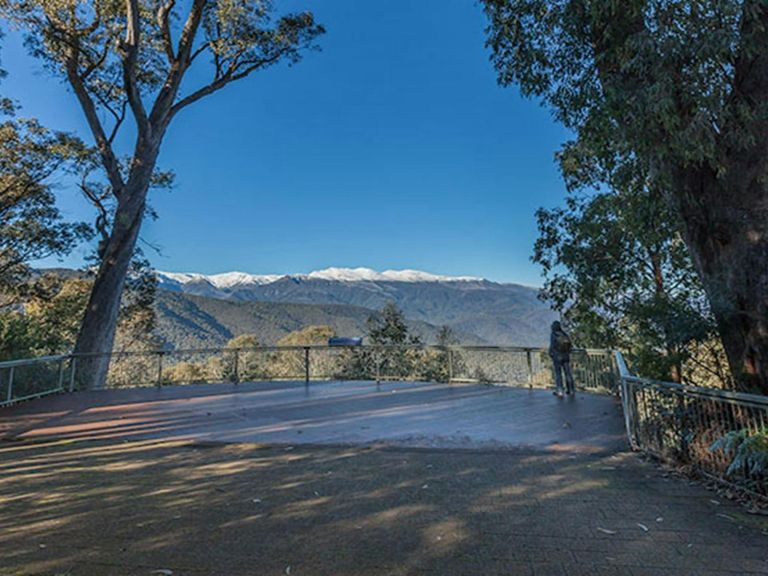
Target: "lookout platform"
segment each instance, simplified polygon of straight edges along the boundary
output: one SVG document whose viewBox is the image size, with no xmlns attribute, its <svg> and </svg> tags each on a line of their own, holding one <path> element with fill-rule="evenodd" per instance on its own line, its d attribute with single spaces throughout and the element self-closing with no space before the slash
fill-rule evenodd
<svg viewBox="0 0 768 576">
<path fill-rule="evenodd" d="M 0 575 L 56 574 L 89 575 L 400 575 L 705 575 L 768 574 L 768 523 L 700 486 L 663 472 L 626 450 L 620 406 L 613 397 L 587 393 L 561 401 L 545 390 L 477 385 L 347 382 L 314 383 L 272 382 L 231 385 L 198 385 L 85 392 L 46 398 L 0 411 Z"/>
</svg>

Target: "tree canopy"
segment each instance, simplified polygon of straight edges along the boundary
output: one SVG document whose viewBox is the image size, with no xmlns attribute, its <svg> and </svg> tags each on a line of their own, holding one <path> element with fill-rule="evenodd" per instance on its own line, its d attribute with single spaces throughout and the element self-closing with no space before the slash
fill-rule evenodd
<svg viewBox="0 0 768 576">
<path fill-rule="evenodd" d="M 489 22 L 487 42 L 501 85 L 517 84 L 525 95 L 540 98 L 575 135 L 572 145 L 594 160 L 588 164 L 592 179 L 609 183 L 625 167 L 644 175 L 649 191 L 664 196 L 688 248 L 691 260 L 708 297 L 735 379 L 741 388 L 768 391 L 768 258 L 768 4 L 759 0 L 697 2 L 632 0 L 600 2 L 524 0 L 484 0 Z"/>
</svg>

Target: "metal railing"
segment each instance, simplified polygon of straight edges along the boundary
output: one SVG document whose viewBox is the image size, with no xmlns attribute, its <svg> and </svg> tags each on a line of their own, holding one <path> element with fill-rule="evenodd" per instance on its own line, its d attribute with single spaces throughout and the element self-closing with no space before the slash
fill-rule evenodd
<svg viewBox="0 0 768 576">
<path fill-rule="evenodd" d="M 71 355 L 58 355 L 10 361 L 0 362 L 0 406 L 9 405 L 19 402 L 74 389 L 75 361 Z"/>
<path fill-rule="evenodd" d="M 110 364 L 106 387 L 158 386 L 176 384 L 285 380 L 310 382 L 319 380 L 430 381 L 453 383 L 490 383 L 515 386 L 548 387 L 554 385 L 551 361 L 546 349 L 536 348 L 481 346 L 366 346 L 284 346 L 249 348 L 218 348 L 186 350 L 121 352 L 109 354 Z M 571 361 L 575 378 L 581 389 L 617 393 L 617 375 L 612 353 L 605 350 L 574 350 Z M 78 355 L 73 358 L 83 364 L 99 355 Z"/>
<path fill-rule="evenodd" d="M 91 359 L 109 357 L 109 366 L 106 387 L 113 388 L 189 384 L 277 380 L 310 382 L 323 380 L 426 381 L 457 383 L 489 383 L 514 386 L 549 387 L 554 384 L 551 360 L 545 349 L 528 347 L 468 346 L 367 346 L 281 346 L 250 348 L 217 348 L 186 350 L 162 350 L 119 352 L 107 354 L 71 354 L 0 363 L 0 406 L 46 395 L 80 388 Z M 612 354 L 604 350 L 573 350 L 572 361 L 574 375 L 581 389 L 617 393 L 616 371 Z"/>
<path fill-rule="evenodd" d="M 641 378 L 631 374 L 620 352 L 615 352 L 616 362 L 619 371 L 621 394 L 627 436 L 633 449 L 639 450 L 676 465 L 688 466 L 709 477 L 719 481 L 737 485 L 763 498 L 768 497 L 768 397 L 758 395 L 704 388 Z"/>
</svg>

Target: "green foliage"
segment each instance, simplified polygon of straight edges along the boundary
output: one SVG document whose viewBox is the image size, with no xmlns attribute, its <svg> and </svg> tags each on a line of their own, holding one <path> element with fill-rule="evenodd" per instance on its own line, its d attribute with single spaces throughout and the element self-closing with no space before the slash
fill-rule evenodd
<svg viewBox="0 0 768 576">
<path fill-rule="evenodd" d="M 0 359 L 4 360 L 65 353 L 71 350 L 76 338 L 92 285 L 92 280 L 84 274 L 66 278 L 56 274 L 47 274 L 37 277 L 17 287 L 17 305 L 0 310 Z M 154 276 L 147 272 L 149 276 L 145 284 L 140 277 L 132 277 L 131 282 L 126 288 L 126 297 L 121 309 L 115 351 L 149 349 L 157 347 L 157 342 L 152 336 L 154 321 L 153 298 Z"/>
<path fill-rule="evenodd" d="M 683 165 L 705 162 L 716 168 L 722 159 L 717 148 L 726 126 L 737 150 L 743 147 L 758 129 L 754 121 L 761 117 L 768 103 L 758 103 L 758 108 L 732 108 L 734 64 L 741 54 L 760 48 L 760 36 L 748 32 L 760 15 L 761 8 L 748 1 L 716 0 L 701 6 L 680 0 L 657 2 L 642 0 L 585 3 L 566 0 L 485 0 L 485 10 L 490 22 L 487 41 L 501 85 L 518 84 L 525 95 L 539 97 L 553 109 L 559 122 L 576 131 L 582 141 L 597 144 L 591 148 L 603 149 L 603 142 L 610 141 L 604 159 L 616 154 L 641 158 L 673 159 Z M 657 170 L 671 165 L 659 163 Z"/>
<path fill-rule="evenodd" d="M 11 292 L 29 277 L 29 261 L 46 257 L 65 255 L 77 244 L 91 236 L 90 228 L 83 223 L 69 223 L 64 221 L 56 205 L 53 187 L 56 178 L 73 169 L 76 161 L 84 152 L 84 147 L 80 141 L 64 133 L 51 131 L 32 120 L 8 119 L 0 124 L 0 291 Z"/>
<path fill-rule="evenodd" d="M 418 372 L 418 379 L 437 382 L 448 382 L 452 375 L 464 373 L 466 368 L 464 360 L 459 350 L 448 350 L 449 347 L 457 346 L 461 343 L 449 326 L 442 326 L 437 335 L 437 345 L 444 349 L 429 349 L 420 353 L 415 366 Z"/>
<path fill-rule="evenodd" d="M 414 352 L 400 348 L 404 346 L 422 344 L 419 336 L 410 334 L 403 312 L 393 303 L 387 303 L 379 313 L 371 315 L 367 322 L 369 344 L 382 347 L 374 353 L 375 357 L 371 360 L 378 364 L 379 374 L 386 378 L 403 378 L 413 373 L 416 367 L 415 363 Z"/>
<path fill-rule="evenodd" d="M 636 370 L 643 375 L 659 379 L 681 379 L 693 373 L 682 369 L 701 344 L 714 339 L 716 331 L 704 294 L 693 268 L 686 248 L 673 224 L 673 219 L 665 202 L 640 182 L 633 189 L 628 183 L 620 184 L 614 180 L 615 184 L 627 186 L 581 196 L 573 187 L 565 207 L 552 210 L 540 209 L 537 213 L 539 232 L 532 260 L 542 266 L 545 278 L 542 295 L 564 314 L 577 341 L 584 346 L 623 349 L 627 352 Z"/>
<path fill-rule="evenodd" d="M 539 97 L 554 110 L 556 117 L 576 134 L 557 155 L 569 192 L 564 208 L 538 211 L 539 236 L 532 259 L 544 267 L 546 296 L 563 312 L 583 345 L 623 348 L 629 353 L 636 368 L 647 377 L 681 380 L 694 372 L 683 368 L 703 343 L 717 340 L 715 321 L 682 235 L 679 205 L 669 201 L 674 194 L 671 170 L 695 163 L 719 163 L 713 140 L 726 121 L 725 96 L 731 89 L 729 76 L 739 39 L 740 8 L 733 2 L 713 2 L 707 10 L 692 9 L 687 2 L 650 3 L 642 1 L 597 3 L 485 0 L 489 20 L 488 43 L 501 85 L 517 84 L 526 95 Z M 694 109 L 696 118 L 684 117 Z"/>
<path fill-rule="evenodd" d="M 747 477 L 759 477 L 768 480 L 768 429 L 763 429 L 753 433 L 746 429 L 742 429 L 727 433 L 712 444 L 710 450 L 722 450 L 731 460 L 726 473 L 730 475 L 743 475 Z M 763 488 L 768 490 L 768 484 Z"/>
</svg>

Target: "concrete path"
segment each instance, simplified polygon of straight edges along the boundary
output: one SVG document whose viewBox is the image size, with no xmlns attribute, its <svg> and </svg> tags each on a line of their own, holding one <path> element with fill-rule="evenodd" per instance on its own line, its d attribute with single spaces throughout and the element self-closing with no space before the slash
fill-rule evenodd
<svg viewBox="0 0 768 576">
<path fill-rule="evenodd" d="M 309 388 L 295 381 L 233 385 L 203 385 L 113 390 L 52 397 L 0 412 L 0 436 L 24 439 L 52 437 L 137 439 L 142 438 L 186 439 L 233 442 L 333 444 L 378 443 L 408 446 L 485 448 L 510 446 L 586 452 L 611 452 L 625 448 L 623 424 L 617 400 L 606 395 L 586 394 L 559 400 L 546 390 L 473 385 L 453 385 L 422 383 L 390 383 L 350 382 L 312 383 Z"/>
</svg>

